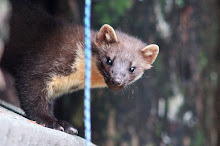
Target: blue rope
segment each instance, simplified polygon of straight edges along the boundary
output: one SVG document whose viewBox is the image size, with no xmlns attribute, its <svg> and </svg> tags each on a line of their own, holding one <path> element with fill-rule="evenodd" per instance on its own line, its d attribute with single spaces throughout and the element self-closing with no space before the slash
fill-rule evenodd
<svg viewBox="0 0 220 146">
<path fill-rule="evenodd" d="M 90 24 L 91 6 L 91 0 L 86 0 L 85 3 L 85 16 L 84 20 L 85 26 L 85 86 L 84 97 L 85 95 L 84 104 L 84 120 L 85 130 L 86 146 L 89 146 L 91 141 L 91 119 L 90 102 L 90 93 L 91 81 L 90 83 L 91 77 L 91 33 Z"/>
</svg>

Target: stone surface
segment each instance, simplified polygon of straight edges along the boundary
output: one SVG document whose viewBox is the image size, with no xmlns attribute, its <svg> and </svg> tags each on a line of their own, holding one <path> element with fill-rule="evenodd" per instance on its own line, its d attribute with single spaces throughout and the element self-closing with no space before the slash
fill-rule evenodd
<svg viewBox="0 0 220 146">
<path fill-rule="evenodd" d="M 15 113 L 4 108 L 0 106 L 0 146 L 84 146 L 86 141 L 82 138 L 75 135 L 70 135 L 60 131 L 47 128 L 37 124 L 34 122 L 27 119 L 22 116 Z M 96 146 L 93 144 L 91 144 L 91 146 Z"/>
</svg>

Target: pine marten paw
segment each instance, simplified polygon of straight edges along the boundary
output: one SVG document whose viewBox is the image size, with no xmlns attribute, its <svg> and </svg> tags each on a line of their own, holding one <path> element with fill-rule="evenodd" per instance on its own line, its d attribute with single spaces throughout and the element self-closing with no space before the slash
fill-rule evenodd
<svg viewBox="0 0 220 146">
<path fill-rule="evenodd" d="M 44 116 L 40 118 L 41 119 L 36 120 L 36 122 L 44 126 L 49 128 L 54 129 L 61 131 L 64 131 L 64 129 L 59 123 L 58 125 L 57 119 L 53 118 L 49 116 Z"/>
<path fill-rule="evenodd" d="M 78 130 L 73 127 L 72 125 L 67 122 L 62 120 L 58 120 L 58 123 L 64 128 L 64 132 L 66 132 L 66 133 L 74 135 L 74 134 L 78 134 Z"/>
<path fill-rule="evenodd" d="M 65 132 L 72 135 L 77 134 L 78 134 L 77 128 L 76 130 L 72 125 L 65 121 L 59 120 L 58 120 L 55 118 L 53 118 L 49 116 L 45 116 L 39 120 L 36 120 L 39 122 L 36 122 L 42 124 L 46 127 L 54 129 Z"/>
</svg>

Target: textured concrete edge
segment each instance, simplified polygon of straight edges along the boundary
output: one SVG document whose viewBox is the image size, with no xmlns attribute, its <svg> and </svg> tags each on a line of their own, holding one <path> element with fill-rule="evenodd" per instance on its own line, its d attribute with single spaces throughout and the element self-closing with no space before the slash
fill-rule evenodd
<svg viewBox="0 0 220 146">
<path fill-rule="evenodd" d="M 85 145 L 85 140 L 82 138 L 74 135 L 70 135 L 63 132 L 44 127 L 33 122 L 25 118 L 6 109 L 2 107 L 0 107 L 0 145 L 3 146 L 56 146 L 71 146 L 69 145 L 77 146 L 81 146 Z M 91 144 L 91 146 L 96 146 L 93 144 Z"/>
</svg>

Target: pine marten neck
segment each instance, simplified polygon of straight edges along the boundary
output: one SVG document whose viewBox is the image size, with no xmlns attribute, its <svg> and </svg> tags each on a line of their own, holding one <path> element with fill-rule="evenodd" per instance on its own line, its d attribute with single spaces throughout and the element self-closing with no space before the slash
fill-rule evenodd
<svg viewBox="0 0 220 146">
<path fill-rule="evenodd" d="M 47 85 L 48 97 L 52 98 L 56 98 L 56 97 L 64 94 L 73 92 L 84 88 L 85 72 L 85 66 L 84 47 L 83 42 L 79 42 L 76 44 L 77 48 L 75 59 L 76 60 L 72 63 L 71 68 L 74 70 L 68 75 L 51 75 L 51 80 L 48 81 Z M 98 66 L 98 61 L 95 53 L 93 53 L 92 57 L 91 80 L 91 87 L 94 88 L 106 87 L 107 86 L 106 84 L 103 76 L 99 70 L 97 64 Z"/>
</svg>

